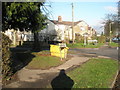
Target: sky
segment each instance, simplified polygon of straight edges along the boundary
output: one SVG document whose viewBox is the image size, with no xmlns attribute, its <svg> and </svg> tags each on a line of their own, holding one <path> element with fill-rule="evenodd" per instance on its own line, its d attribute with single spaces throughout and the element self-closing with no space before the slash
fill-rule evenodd
<svg viewBox="0 0 120 90">
<path fill-rule="evenodd" d="M 73 1 L 74 7 L 74 21 L 77 21 L 82 20 L 86 22 L 87 24 L 95 29 L 96 29 L 97 32 L 100 33 L 103 31 L 103 28 L 101 28 L 102 24 L 101 23 L 105 17 L 106 14 L 115 13 L 117 13 L 117 0 L 115 3 L 115 0 L 113 1 L 111 0 L 110 2 L 109 0 L 106 2 L 103 1 L 99 2 L 92 1 L 87 2 Z M 49 1 L 51 5 L 51 9 L 50 7 L 48 8 L 47 8 L 50 12 L 49 19 L 56 20 L 58 19 L 58 16 L 62 16 L 62 20 L 65 21 L 72 21 L 72 8 L 71 3 L 73 2 L 58 1 L 60 2 L 53 1 Z"/>
</svg>

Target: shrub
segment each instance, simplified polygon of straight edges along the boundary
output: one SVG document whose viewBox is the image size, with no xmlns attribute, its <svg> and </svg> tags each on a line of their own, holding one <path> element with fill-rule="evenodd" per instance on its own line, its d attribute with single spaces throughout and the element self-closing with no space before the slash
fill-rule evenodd
<svg viewBox="0 0 120 90">
<path fill-rule="evenodd" d="M 75 38 L 76 36 L 75 41 L 77 43 L 84 43 L 84 37 L 78 34 L 76 34 Z"/>
<path fill-rule="evenodd" d="M 9 37 L 2 33 L 2 76 L 3 82 L 11 79 L 12 73 L 12 68 L 11 67 L 12 63 L 11 54 L 9 48 L 12 41 L 9 39 Z"/>
<path fill-rule="evenodd" d="M 105 36 L 101 36 L 99 37 L 98 38 L 98 43 L 105 43 L 106 41 L 106 37 Z"/>
<path fill-rule="evenodd" d="M 64 40 L 65 43 L 69 44 L 69 39 L 65 37 L 65 42 Z"/>
<path fill-rule="evenodd" d="M 94 35 L 94 36 L 91 37 L 93 41 L 94 40 L 98 40 L 98 37 Z"/>
<path fill-rule="evenodd" d="M 93 41 L 94 39 L 98 40 L 98 43 L 105 43 L 106 41 L 106 37 L 103 35 L 99 37 L 97 36 L 93 36 L 92 39 Z"/>
</svg>

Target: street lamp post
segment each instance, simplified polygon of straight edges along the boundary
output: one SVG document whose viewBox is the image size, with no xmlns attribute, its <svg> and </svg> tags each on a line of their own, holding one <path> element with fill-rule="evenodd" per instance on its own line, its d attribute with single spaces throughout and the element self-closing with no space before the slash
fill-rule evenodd
<svg viewBox="0 0 120 90">
<path fill-rule="evenodd" d="M 47 23 L 47 45 L 49 41 L 49 30 L 48 32 L 49 28 L 49 23 Z"/>
<path fill-rule="evenodd" d="M 84 45 L 85 47 L 87 43 L 87 39 L 88 33 L 85 33 L 83 34 L 84 38 Z"/>
<path fill-rule="evenodd" d="M 86 36 L 84 36 L 84 46 L 86 46 Z"/>
<path fill-rule="evenodd" d="M 113 22 L 110 22 L 109 26 L 110 32 L 110 44 L 112 42 L 111 38 L 112 30 L 112 24 L 115 22 L 111 21 Z"/>
</svg>

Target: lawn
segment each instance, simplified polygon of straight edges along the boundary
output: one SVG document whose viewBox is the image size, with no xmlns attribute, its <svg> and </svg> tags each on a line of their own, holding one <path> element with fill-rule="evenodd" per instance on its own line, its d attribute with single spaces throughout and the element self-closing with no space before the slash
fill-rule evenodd
<svg viewBox="0 0 120 90">
<path fill-rule="evenodd" d="M 67 60 L 65 59 L 64 58 L 62 62 L 59 57 L 50 56 L 50 52 L 48 51 L 43 51 L 36 53 L 37 52 L 31 53 L 36 56 L 32 59 L 32 60 L 26 67 L 26 68 L 31 69 L 47 69 L 51 67 L 58 66 L 62 64 Z"/>
<path fill-rule="evenodd" d="M 96 45 L 91 44 L 84 46 L 84 43 L 77 43 L 73 44 L 68 44 L 66 45 L 70 48 L 98 48 L 102 46 L 103 45 L 105 45 L 103 43 L 99 43 Z"/>
<path fill-rule="evenodd" d="M 115 60 L 108 59 L 104 59 L 100 58 L 101 59 L 92 59 L 88 61 L 88 62 L 77 68 L 72 71 L 70 71 L 67 75 L 74 81 L 74 85 L 73 88 L 110 88 L 111 84 L 113 81 L 115 77 L 118 67 L 118 62 Z"/>
<path fill-rule="evenodd" d="M 114 47 L 118 47 L 118 43 L 111 42 L 110 44 L 109 42 L 109 46 Z"/>
</svg>

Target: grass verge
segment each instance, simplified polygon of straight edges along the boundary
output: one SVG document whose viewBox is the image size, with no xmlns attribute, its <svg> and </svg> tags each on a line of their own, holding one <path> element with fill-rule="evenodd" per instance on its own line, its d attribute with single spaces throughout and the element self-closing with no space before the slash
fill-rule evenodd
<svg viewBox="0 0 120 90">
<path fill-rule="evenodd" d="M 102 46 L 103 45 L 105 45 L 103 43 L 99 43 L 96 45 L 91 44 L 84 46 L 84 43 L 77 43 L 73 44 L 68 44 L 66 45 L 70 48 L 98 48 Z"/>
<path fill-rule="evenodd" d="M 36 56 L 32 59 L 32 60 L 26 67 L 26 68 L 31 69 L 50 69 L 48 68 L 58 66 L 62 64 L 67 60 L 69 59 L 63 59 L 63 61 L 61 61 L 59 57 L 56 57 L 50 56 L 50 52 L 48 51 L 41 51 L 43 52 L 35 53 L 31 53 Z"/>
<path fill-rule="evenodd" d="M 118 47 L 118 43 L 111 42 L 110 44 L 109 42 L 109 46 L 114 47 Z"/>
<path fill-rule="evenodd" d="M 106 59 L 101 58 L 97 59 L 92 59 L 88 61 L 88 62 L 77 68 L 67 74 L 70 78 L 71 77 L 74 82 L 74 84 L 73 88 L 110 88 L 111 85 L 113 81 L 118 68 L 118 64 L 116 60 Z"/>
</svg>

